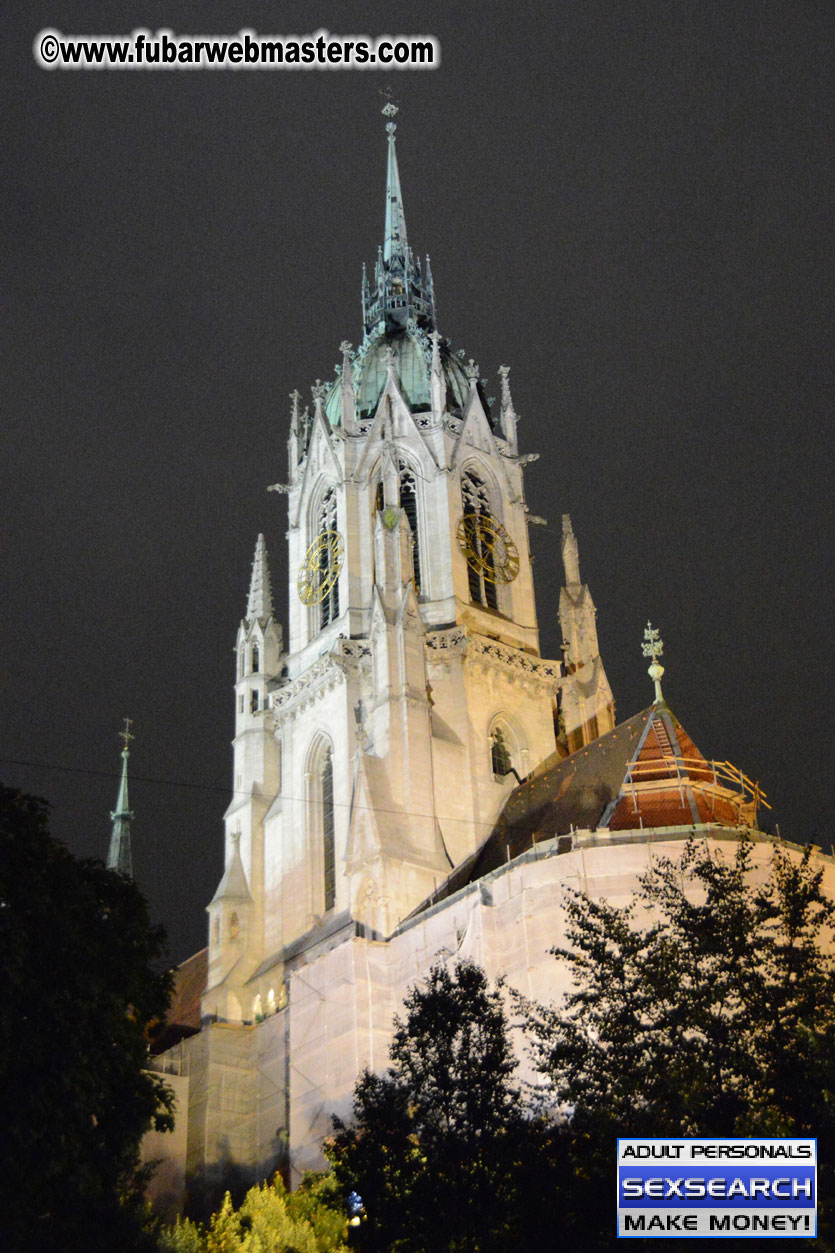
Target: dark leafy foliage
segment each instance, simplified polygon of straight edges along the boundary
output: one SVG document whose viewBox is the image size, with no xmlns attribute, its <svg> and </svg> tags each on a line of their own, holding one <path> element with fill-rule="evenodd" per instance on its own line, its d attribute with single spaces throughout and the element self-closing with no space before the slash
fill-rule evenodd
<svg viewBox="0 0 835 1253">
<path fill-rule="evenodd" d="M 511 1047 L 501 990 L 490 990 L 481 968 L 463 961 L 451 973 L 439 964 L 406 1000 L 406 1018 L 397 1020 L 389 1071 L 384 1078 L 365 1072 L 354 1091 L 354 1122 L 350 1127 L 335 1118 L 335 1136 L 327 1149 L 336 1179 L 347 1193 L 355 1190 L 364 1202 L 366 1218 L 354 1232 L 356 1245 L 367 1250 L 436 1253 L 441 1250 L 502 1250 L 529 1247 L 539 1228 L 551 1218 L 556 1138 L 545 1122 L 528 1117 L 512 1077 L 517 1064 Z"/>
<path fill-rule="evenodd" d="M 3 1114 L 3 1148 L 0 1181 L 4 1215 L 2 1241 L 4 1249 L 130 1249 L 143 1247 L 140 1218 L 142 1175 L 137 1169 L 139 1143 L 146 1128 L 171 1126 L 169 1090 L 147 1070 L 147 1029 L 164 1015 L 170 991 L 170 977 L 155 965 L 164 953 L 164 934 L 149 924 L 145 902 L 134 884 L 95 861 L 80 862 L 49 836 L 46 802 L 0 786 L 0 949 L 3 955 L 0 988 L 0 1108 Z"/>
<path fill-rule="evenodd" d="M 832 1248 L 831 1207 L 835 1153 L 835 970 L 830 952 L 835 907 L 822 893 L 822 872 L 813 871 L 808 853 L 798 861 L 776 849 L 767 875 L 755 868 L 751 841 L 741 841 L 732 858 L 715 855 L 705 844 L 689 843 L 679 864 L 659 858 L 644 878 L 637 901 L 622 910 L 577 892 L 568 904 L 570 946 L 552 951 L 571 968 L 576 988 L 558 1009 L 525 1003 L 525 1018 L 549 1099 L 570 1115 L 571 1186 L 566 1188 L 565 1223 L 574 1247 L 605 1248 L 613 1243 L 614 1216 L 600 1201 L 612 1192 L 614 1148 L 617 1135 L 716 1135 L 817 1136 L 823 1225 L 816 1248 Z"/>
</svg>

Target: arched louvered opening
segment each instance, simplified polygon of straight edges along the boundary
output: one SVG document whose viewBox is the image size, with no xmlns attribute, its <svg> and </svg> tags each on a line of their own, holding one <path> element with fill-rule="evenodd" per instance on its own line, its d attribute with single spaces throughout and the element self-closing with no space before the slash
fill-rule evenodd
<svg viewBox="0 0 835 1253">
<path fill-rule="evenodd" d="M 400 504 L 405 513 L 411 529 L 413 540 L 413 574 L 416 594 L 421 592 L 421 561 L 420 532 L 418 520 L 418 508 L 417 487 L 415 473 L 402 459 L 398 464 Z"/>
<path fill-rule="evenodd" d="M 328 588 L 320 602 L 320 630 L 339 617 L 339 579 L 337 571 L 337 558 L 332 545 L 324 543 L 319 546 L 319 572 L 321 586 Z M 330 488 L 325 495 L 319 510 L 318 531 L 320 536 L 337 531 L 337 501 L 335 489 Z"/>
<path fill-rule="evenodd" d="M 493 551 L 486 541 L 482 524 L 492 522 L 489 496 L 485 483 L 471 470 L 464 473 L 461 483 L 464 518 L 468 520 L 467 539 L 470 550 L 467 566 L 470 596 L 473 602 L 494 610 L 498 611 L 498 600 Z"/>
<path fill-rule="evenodd" d="M 417 477 L 415 470 L 400 456 L 397 460 L 397 488 L 399 505 L 404 511 L 411 530 L 413 540 L 412 559 L 415 590 L 419 594 L 422 586 L 421 567 L 421 542 Z M 375 514 L 384 508 L 384 486 L 381 478 L 376 485 L 373 492 L 374 510 Z"/>
</svg>

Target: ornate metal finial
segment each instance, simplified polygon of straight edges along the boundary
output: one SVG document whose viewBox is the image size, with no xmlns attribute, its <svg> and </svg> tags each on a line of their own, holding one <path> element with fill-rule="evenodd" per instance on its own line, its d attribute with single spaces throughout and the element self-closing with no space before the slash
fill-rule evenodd
<svg viewBox="0 0 835 1253">
<path fill-rule="evenodd" d="M 389 134 L 392 134 L 396 128 L 396 124 L 392 120 L 397 114 L 399 110 L 398 106 L 393 102 L 393 93 L 390 87 L 386 87 L 379 92 L 384 98 L 386 102 L 381 110 L 382 114 L 389 119 L 386 129 Z"/>
<path fill-rule="evenodd" d="M 129 742 L 135 738 L 130 730 L 133 720 L 126 716 L 124 719 L 124 729 L 118 733 L 118 738 L 122 739 L 123 743 L 123 753 L 129 753 Z"/>
<path fill-rule="evenodd" d="M 313 386 L 312 384 L 311 391 L 315 403 L 323 402 L 328 390 L 328 385 L 319 379 L 318 378 Z"/>
<path fill-rule="evenodd" d="M 353 345 L 349 341 L 343 340 L 339 347 L 340 352 L 343 354 L 343 358 L 351 356 Z"/>
<path fill-rule="evenodd" d="M 652 663 L 648 669 L 648 673 L 655 685 L 655 703 L 663 703 L 660 681 L 664 673 L 664 667 L 659 664 L 657 659 L 663 652 L 663 642 L 660 637 L 660 631 L 653 628 L 649 620 L 644 631 L 644 641 L 642 645 L 643 656 L 651 658 Z"/>
</svg>

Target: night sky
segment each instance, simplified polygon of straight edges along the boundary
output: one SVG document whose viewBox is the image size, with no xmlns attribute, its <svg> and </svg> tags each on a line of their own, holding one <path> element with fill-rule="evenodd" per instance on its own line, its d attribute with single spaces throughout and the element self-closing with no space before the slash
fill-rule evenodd
<svg viewBox="0 0 835 1253">
<path fill-rule="evenodd" d="M 131 791 L 135 875 L 179 960 L 205 943 L 205 911 L 222 869 L 222 815 L 230 797 L 235 642 L 257 532 L 266 534 L 280 618 L 287 621 L 286 499 L 264 489 L 285 476 L 290 391 L 333 376 L 340 340 L 360 341 L 360 270 L 382 240 L 386 143 L 378 89 L 391 83 L 399 106 L 398 150 L 410 244 L 432 257 L 441 331 L 476 359 L 498 397 L 497 366 L 509 363 L 522 451 L 542 454 L 527 472 L 527 503 L 551 525 L 531 529 L 543 654 L 559 657 L 560 514 L 570 511 L 597 611 L 602 652 L 622 720 L 652 700 L 640 639 L 648 616 L 664 635 L 665 696 L 702 751 L 759 778 L 775 808 L 764 820 L 795 841 L 832 842 L 832 300 L 833 8 L 831 0 L 665 0 L 552 3 L 277 4 L 37 3 L 5 5 L 2 28 L 4 354 L 0 773 L 5 781 L 50 798 L 54 832 L 79 854 L 105 856 L 117 784 L 122 716 L 135 719 Z M 176 33 L 304 33 L 435 34 L 444 64 L 436 72 L 43 72 L 32 59 L 33 35 L 48 25 L 79 35 L 172 27 Z"/>
</svg>

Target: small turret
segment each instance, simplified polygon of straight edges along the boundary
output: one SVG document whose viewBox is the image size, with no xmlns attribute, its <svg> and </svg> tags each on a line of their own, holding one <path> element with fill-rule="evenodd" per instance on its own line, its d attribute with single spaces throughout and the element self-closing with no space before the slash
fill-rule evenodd
<svg viewBox="0 0 835 1253">
<path fill-rule="evenodd" d="M 129 807 L 128 794 L 127 764 L 129 755 L 129 742 L 134 738 L 130 731 L 131 719 L 126 717 L 124 729 L 119 736 L 123 741 L 121 779 L 117 798 L 116 809 L 110 814 L 112 829 L 106 865 L 108 869 L 115 870 L 124 875 L 132 878 L 132 856 L 130 834 L 130 826 L 133 814 Z"/>
</svg>

